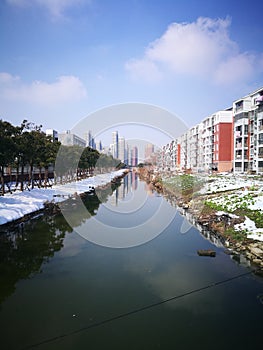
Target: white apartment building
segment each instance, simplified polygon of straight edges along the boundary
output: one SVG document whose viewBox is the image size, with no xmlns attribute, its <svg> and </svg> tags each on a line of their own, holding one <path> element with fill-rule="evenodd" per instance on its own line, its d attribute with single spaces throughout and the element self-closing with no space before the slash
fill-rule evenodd
<svg viewBox="0 0 263 350">
<path fill-rule="evenodd" d="M 200 141 L 199 128 L 200 128 L 199 124 L 190 129 L 188 132 L 188 138 L 187 157 L 187 168 L 196 171 L 198 170 L 199 162 L 199 157 Z"/>
<path fill-rule="evenodd" d="M 233 137 L 234 141 L 234 172 L 251 172 L 259 174 L 263 173 L 263 88 L 261 88 L 240 99 L 233 102 L 234 128 L 234 133 Z"/>
</svg>

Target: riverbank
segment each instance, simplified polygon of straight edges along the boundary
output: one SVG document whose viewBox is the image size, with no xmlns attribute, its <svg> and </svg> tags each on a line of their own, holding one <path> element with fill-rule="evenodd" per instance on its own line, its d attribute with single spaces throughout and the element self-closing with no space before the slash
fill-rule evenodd
<svg viewBox="0 0 263 350">
<path fill-rule="evenodd" d="M 46 188 L 40 189 L 36 188 L 29 191 L 17 192 L 0 197 L 0 225 L 5 225 L 12 222 L 12 223 L 22 219 L 26 220 L 31 217 L 36 215 L 45 209 L 47 205 L 53 205 L 64 201 L 74 196 L 89 192 L 94 189 L 102 187 L 125 175 L 128 170 L 124 169 L 109 173 L 101 174 L 82 180 L 69 183 L 62 185 L 55 185 L 50 188 L 44 189 Z"/>
<path fill-rule="evenodd" d="M 187 214 L 192 216 L 192 222 L 220 238 L 228 253 L 240 254 L 252 264 L 263 269 L 263 178 L 252 176 L 241 176 L 225 175 L 221 176 L 187 175 L 173 175 L 175 176 L 154 173 L 145 169 L 139 169 L 140 177 L 152 184 L 155 188 L 165 196 L 169 196 L 175 200 L 177 206 L 183 209 Z"/>
</svg>

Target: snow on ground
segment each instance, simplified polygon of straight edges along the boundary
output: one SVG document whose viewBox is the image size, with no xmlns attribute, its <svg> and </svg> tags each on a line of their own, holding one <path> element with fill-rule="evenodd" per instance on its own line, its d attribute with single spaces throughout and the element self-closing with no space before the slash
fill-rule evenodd
<svg viewBox="0 0 263 350">
<path fill-rule="evenodd" d="M 201 194 L 209 194 L 223 192 L 223 191 L 236 190 L 242 188 L 248 188 L 258 186 L 262 186 L 262 181 L 260 181 L 252 177 L 244 177 L 240 176 L 228 175 L 229 176 L 215 177 L 207 177 L 205 185 L 200 191 Z"/>
<path fill-rule="evenodd" d="M 124 172 L 124 170 L 120 170 L 110 173 L 97 175 L 80 181 L 73 182 L 63 185 L 55 185 L 51 188 L 41 189 L 36 188 L 30 191 L 18 192 L 0 197 L 0 225 L 21 218 L 27 214 L 29 214 L 44 208 L 44 204 L 47 202 L 60 202 L 66 200 L 75 193 L 80 194 L 88 191 L 91 186 L 97 187 L 102 186 L 108 183 L 116 177 L 121 176 Z"/>
<path fill-rule="evenodd" d="M 208 202 L 212 202 L 221 207 L 223 211 L 219 211 L 217 215 L 225 212 L 230 213 L 239 208 L 263 211 L 263 181 L 253 177 L 249 177 L 229 175 L 227 176 L 209 178 L 205 185 L 200 192 L 203 194 L 217 194 L 219 195 L 208 198 Z M 235 230 L 240 231 L 245 231 L 250 239 L 263 241 L 263 228 L 257 228 L 254 221 L 253 221 L 247 217 L 243 223 L 235 225 Z M 227 193 L 225 194 L 221 192 L 235 190 L 232 194 Z M 214 182 L 210 182 L 213 178 Z M 234 214 L 228 214 L 229 216 Z"/>
<path fill-rule="evenodd" d="M 253 220 L 252 220 L 247 217 L 245 217 L 245 221 L 243 223 L 237 224 L 234 227 L 236 231 L 245 231 L 249 233 L 247 236 L 249 238 L 254 240 L 258 240 L 263 241 L 263 228 L 257 228 Z"/>
</svg>

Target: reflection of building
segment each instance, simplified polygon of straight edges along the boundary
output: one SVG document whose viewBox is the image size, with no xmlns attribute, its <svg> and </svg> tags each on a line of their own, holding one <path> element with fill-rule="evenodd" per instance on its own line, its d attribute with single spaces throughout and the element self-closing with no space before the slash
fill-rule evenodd
<svg viewBox="0 0 263 350">
<path fill-rule="evenodd" d="M 137 166 L 138 164 L 138 148 L 135 146 L 134 146 L 131 151 L 131 165 L 133 166 Z"/>
<path fill-rule="evenodd" d="M 117 187 L 111 197 L 111 201 L 110 201 L 112 206 L 118 206 L 119 201 L 125 201 L 125 199 L 129 194 L 129 193 L 134 191 L 137 189 L 138 185 L 138 176 L 135 172 L 131 172 L 125 176 L 122 181 L 119 187 Z"/>
<path fill-rule="evenodd" d="M 86 147 L 86 141 L 78 136 L 74 134 L 71 133 L 70 130 L 69 130 L 64 133 L 62 133 L 58 134 L 58 139 L 61 143 L 62 145 L 69 146 L 77 145 L 81 147 Z"/>
<path fill-rule="evenodd" d="M 131 172 L 131 179 L 132 189 L 135 190 L 137 189 L 138 183 L 138 174 L 137 176 L 136 172 L 132 171 L 134 172 Z"/>
</svg>

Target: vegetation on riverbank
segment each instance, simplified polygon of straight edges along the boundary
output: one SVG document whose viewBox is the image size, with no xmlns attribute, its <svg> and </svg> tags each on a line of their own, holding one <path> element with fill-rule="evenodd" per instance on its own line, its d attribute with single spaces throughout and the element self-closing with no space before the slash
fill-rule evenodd
<svg viewBox="0 0 263 350">
<path fill-rule="evenodd" d="M 231 177 L 227 178 L 220 176 L 203 176 L 187 174 L 169 175 L 164 176 L 152 172 L 146 175 L 144 169 L 144 174 L 154 186 L 157 178 L 159 183 L 161 183 L 161 190 L 164 195 L 174 199 L 176 205 L 185 209 L 191 214 L 195 222 L 223 239 L 226 246 L 244 254 L 253 262 L 263 267 L 263 243 L 260 242 L 263 232 L 263 204 L 262 179 L 258 177 L 245 179 Z M 156 189 L 160 191 L 160 185 Z"/>
</svg>

